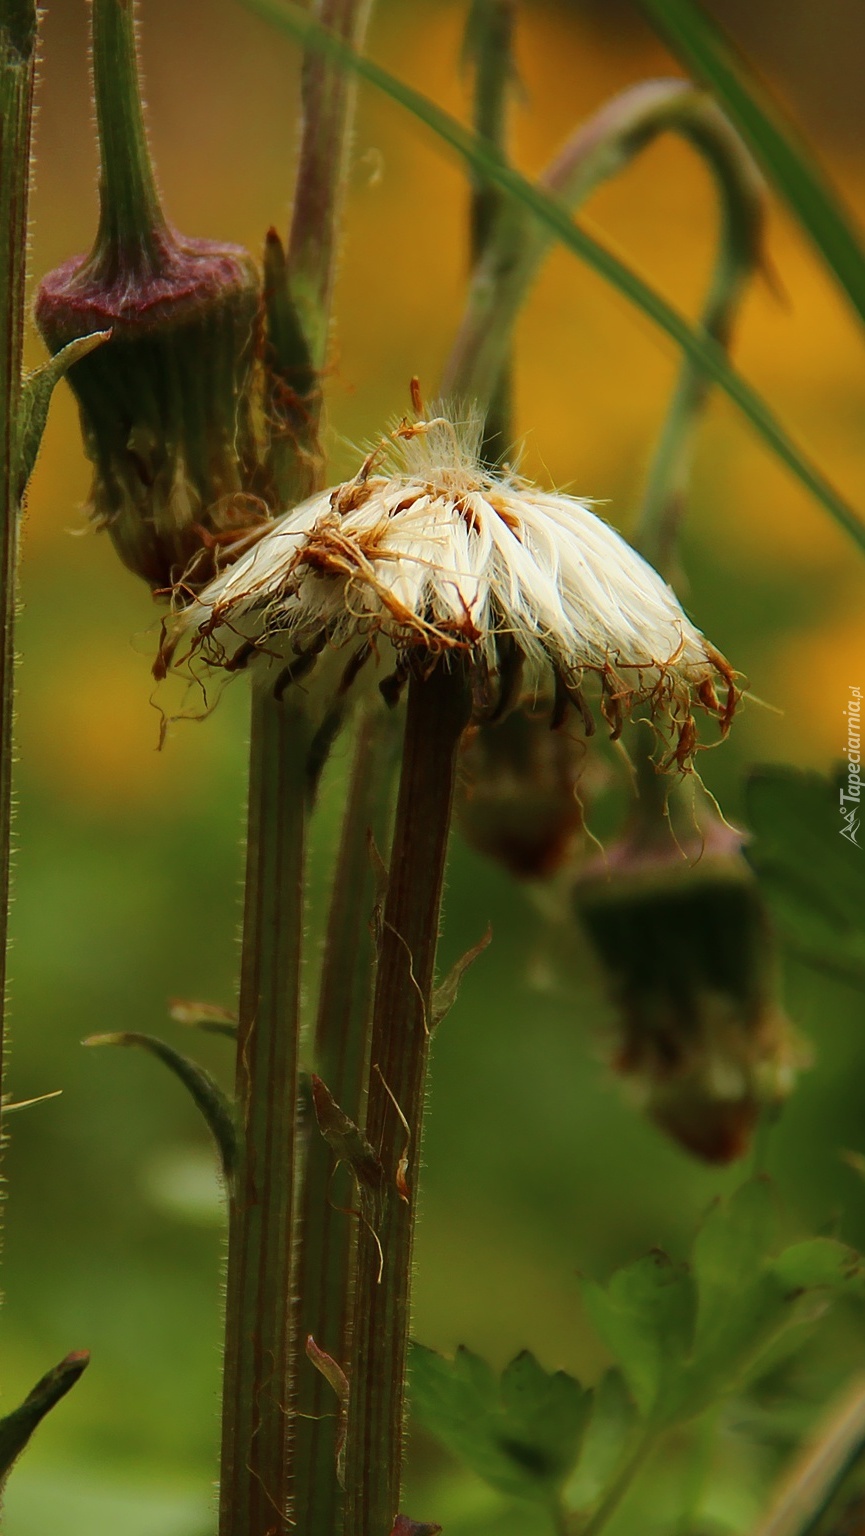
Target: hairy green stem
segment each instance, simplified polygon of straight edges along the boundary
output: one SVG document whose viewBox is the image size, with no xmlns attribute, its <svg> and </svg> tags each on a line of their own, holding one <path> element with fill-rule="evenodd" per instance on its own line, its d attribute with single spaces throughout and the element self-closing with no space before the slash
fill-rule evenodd
<svg viewBox="0 0 865 1536">
<path fill-rule="evenodd" d="M 332 1512 L 333 1468 L 292 1451 L 295 1421 L 303 1438 L 314 1421 L 296 1419 L 298 1382 L 311 1367 L 300 1358 L 298 1325 L 323 1281 L 303 1256 L 300 1183 L 302 1148 L 298 1111 L 299 1011 L 304 835 L 315 745 L 305 714 L 291 703 L 292 689 L 282 705 L 260 687 L 254 694 L 250 765 L 250 818 L 238 1052 L 238 1098 L 242 1116 L 240 1165 L 229 1235 L 221 1536 L 262 1536 L 297 1526 L 291 1504 L 304 1512 L 304 1530 L 324 1530 L 316 1501 Z M 323 464 L 318 445 L 321 370 L 324 365 L 354 86 L 345 73 L 313 53 L 305 59 L 302 85 L 303 123 L 294 210 L 287 254 L 272 231 L 265 252 L 265 288 L 274 418 L 281 422 L 268 463 L 278 506 L 292 506 L 320 485 Z M 315 13 L 355 47 L 362 42 L 371 0 L 320 0 Z"/>
<path fill-rule="evenodd" d="M 305 714 L 288 699 L 278 702 L 265 685 L 253 689 L 247 858 L 236 1082 L 240 1135 L 237 1170 L 230 1204 L 219 1536 L 286 1536 L 293 1527 L 289 1516 L 290 1460 L 288 1401 L 293 1365 L 293 1224 L 297 1184 L 296 1141 L 304 871 L 310 729 Z"/>
<path fill-rule="evenodd" d="M 384 1167 L 384 1185 L 376 1236 L 362 1229 L 358 1243 L 357 1283 L 346 1453 L 347 1536 L 388 1536 L 399 1509 L 404 1427 L 405 1376 L 410 1316 L 410 1287 L 435 958 L 458 747 L 471 710 L 463 666 L 439 662 L 427 677 L 415 673 L 410 682 L 400 781 L 374 995 L 366 1135 Z"/>
<path fill-rule="evenodd" d="M 332 295 L 340 235 L 356 85 L 354 79 L 338 65 L 310 49 L 304 57 L 302 81 L 303 124 L 299 163 L 287 253 L 288 283 L 316 368 L 322 368 L 326 357 Z M 311 9 L 316 19 L 355 49 L 362 47 L 373 0 L 316 0 Z"/>
<path fill-rule="evenodd" d="M 92 0 L 93 85 L 101 156 L 100 171 L 100 216 L 94 258 L 104 279 L 116 275 L 151 271 L 161 263 L 168 234 L 147 143 L 140 87 L 135 29 L 134 0 Z"/>
<path fill-rule="evenodd" d="M 288 245 L 284 253 L 277 235 L 271 231 L 265 256 L 266 294 L 274 398 L 271 415 L 284 426 L 275 435 L 270 455 L 270 468 L 282 506 L 289 506 L 308 497 L 319 486 L 323 463 L 319 434 L 323 400 L 320 380 L 327 358 L 331 309 L 356 93 L 355 78 L 321 53 L 309 49 L 304 56 L 301 85 L 302 111 L 301 141 Z M 355 51 L 363 46 L 373 0 L 314 0 L 310 15 Z"/>
<path fill-rule="evenodd" d="M 507 111 L 514 70 L 512 52 L 515 17 L 515 0 L 473 0 L 468 21 L 465 52 L 472 59 L 475 69 L 473 125 L 476 133 L 501 155 L 505 154 L 507 142 Z M 474 170 L 470 214 L 470 250 L 473 268 L 480 263 L 489 249 L 494 248 L 499 221 L 506 216 L 508 199 L 500 188 Z M 486 410 L 481 452 L 484 463 L 495 464 L 501 461 L 511 443 L 512 381 L 510 362 L 506 359 Z"/>
<path fill-rule="evenodd" d="M 37 30 L 36 8 L 31 0 L 0 0 L 0 257 L 0 1089 L 3 1083 L 12 810 L 12 753 L 14 698 L 14 641 L 21 493 L 19 452 L 22 354 L 24 329 L 28 210 Z"/>
<path fill-rule="evenodd" d="M 719 185 L 725 209 L 723 271 L 737 272 L 744 263 L 750 267 L 762 224 L 761 182 L 746 149 L 712 102 L 683 81 L 657 81 L 631 88 L 609 102 L 574 134 L 540 179 L 539 186 L 576 211 L 601 184 L 624 169 L 638 153 L 664 131 L 681 133 L 706 157 Z M 510 203 L 506 217 L 499 221 L 496 240 L 475 273 L 461 327 L 444 374 L 444 388 L 448 392 L 477 399 L 483 405 L 492 398 L 507 357 L 516 318 L 527 293 L 555 239 L 551 231 L 530 218 L 514 201 Z M 721 267 L 712 289 L 713 305 L 721 277 Z"/>
<path fill-rule="evenodd" d="M 748 283 L 761 266 L 765 210 L 760 184 L 743 151 L 736 152 L 736 139 L 725 126 L 721 131 L 713 115 L 695 111 L 687 135 L 711 164 L 721 196 L 721 226 L 718 253 L 701 319 L 703 330 L 726 350 L 730 347 L 735 321 Z M 651 464 L 635 536 L 637 547 L 661 572 L 672 576 L 679 530 L 684 510 L 697 429 L 711 384 L 703 370 L 693 360 L 685 359 Z"/>
<path fill-rule="evenodd" d="M 356 1124 L 361 1123 L 367 1078 L 368 1022 L 374 973 L 373 915 L 376 889 L 371 841 L 380 850 L 386 834 L 394 763 L 395 717 L 381 710 L 363 716 L 359 724 L 339 851 L 336 860 L 324 950 L 314 1049 L 314 1067 L 337 1103 Z M 350 1180 L 334 1184 L 334 1154 L 316 1127 L 308 1105 L 308 1134 L 300 1221 L 299 1336 L 301 1343 L 309 1336 L 346 1371 L 348 1366 L 352 1267 L 357 1235 L 357 1217 L 343 1208 L 350 1204 Z M 337 1460 L 344 1429 L 332 1387 L 312 1364 L 300 1360 L 294 1428 L 294 1519 L 306 1536 L 333 1536 L 340 1529 L 343 1498 L 337 1475 Z"/>
</svg>

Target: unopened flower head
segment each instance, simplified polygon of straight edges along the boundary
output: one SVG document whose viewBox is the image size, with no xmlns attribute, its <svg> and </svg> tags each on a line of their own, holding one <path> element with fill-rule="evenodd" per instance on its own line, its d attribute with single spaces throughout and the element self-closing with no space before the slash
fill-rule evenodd
<svg viewBox="0 0 865 1536">
<path fill-rule="evenodd" d="M 762 1114 L 776 1112 L 794 1087 L 797 1070 L 808 1060 L 778 1000 L 777 954 L 772 926 L 757 883 L 743 855 L 743 836 L 723 822 L 708 798 L 693 809 L 694 827 L 679 843 L 665 815 L 652 828 L 643 821 L 637 806 L 630 831 L 581 868 L 571 890 L 575 911 L 604 978 L 612 1009 L 613 1042 L 612 1065 L 631 1085 L 652 1119 L 687 1151 L 708 1162 L 725 1163 L 745 1155 Z"/>
<path fill-rule="evenodd" d="M 673 592 L 626 541 L 579 499 L 538 489 L 512 473 L 492 473 L 478 461 L 481 421 L 439 407 L 426 418 L 400 424 L 367 458 L 354 478 L 303 503 L 274 523 L 252 547 L 178 614 L 161 657 L 165 666 L 182 643 L 212 664 L 235 668 L 258 654 L 280 658 L 284 679 L 308 678 L 313 656 L 350 646 L 345 659 L 352 679 L 361 661 L 395 652 L 397 676 L 417 662 L 460 653 L 470 659 L 480 713 L 501 712 L 523 694 L 556 693 L 561 710 L 570 702 L 580 710 L 588 732 L 594 724 L 582 687 L 593 679 L 603 715 L 617 735 L 631 706 L 642 702 L 673 722 L 674 755 L 684 765 L 695 749 L 694 705 L 718 717 L 725 731 L 738 698 L 730 667 L 687 618 Z"/>
</svg>

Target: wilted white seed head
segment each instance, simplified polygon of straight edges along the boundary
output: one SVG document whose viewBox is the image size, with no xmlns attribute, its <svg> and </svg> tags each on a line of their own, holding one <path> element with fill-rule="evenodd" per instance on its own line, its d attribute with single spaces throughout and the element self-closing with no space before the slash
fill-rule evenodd
<svg viewBox="0 0 865 1536">
<path fill-rule="evenodd" d="M 439 406 L 428 418 L 402 422 L 364 461 L 354 478 L 309 499 L 270 525 L 259 540 L 169 621 L 160 667 L 200 654 L 208 664 L 235 670 L 257 656 L 278 667 L 277 687 L 306 680 L 324 651 L 342 653 L 344 689 L 366 661 L 395 653 L 398 678 L 418 659 L 460 653 L 470 659 L 479 714 L 501 714 L 522 692 L 555 693 L 560 713 L 570 700 L 580 709 L 588 733 L 594 724 L 581 688 L 594 678 L 601 710 L 616 736 L 629 709 L 639 702 L 668 717 L 680 766 L 690 761 L 695 745 L 693 706 L 717 716 L 726 731 L 738 698 L 730 667 L 689 621 L 670 587 L 620 535 L 578 499 L 541 490 L 512 473 L 493 473 L 479 461 L 482 422 L 476 413 Z M 723 703 L 714 690 L 720 679 L 726 689 Z"/>
</svg>

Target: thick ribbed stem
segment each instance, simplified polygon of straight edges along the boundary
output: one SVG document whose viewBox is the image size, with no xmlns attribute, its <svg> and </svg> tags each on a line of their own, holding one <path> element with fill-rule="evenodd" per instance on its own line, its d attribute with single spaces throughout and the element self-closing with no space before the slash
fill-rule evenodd
<svg viewBox="0 0 865 1536">
<path fill-rule="evenodd" d="M 148 272 L 160 265 L 170 235 L 162 210 L 147 142 L 140 86 L 133 0 L 92 0 L 92 48 L 93 82 L 101 157 L 100 170 L 100 221 L 91 266 L 98 266 L 101 276 L 108 281 L 114 274 Z"/>
<path fill-rule="evenodd" d="M 237 1109 L 240 1127 L 239 1163 L 231 1197 L 224 1379 L 220 1536 L 287 1536 L 293 1528 L 288 1512 L 290 1447 L 287 1394 L 293 1365 L 293 1227 L 297 1182 L 295 1146 L 297 1109 L 304 859 L 310 732 L 305 715 L 290 703 L 278 702 L 264 686 L 253 690 L 247 862 L 237 1060 Z"/>
<path fill-rule="evenodd" d="M 388 1536 L 399 1509 L 403 1444 L 406 1360 L 409 1334 L 412 1254 L 429 1040 L 428 1030 L 443 881 L 459 742 L 471 710 L 464 670 L 439 663 L 427 678 L 415 675 L 410 682 L 399 791 L 373 1005 L 371 1064 L 366 1133 L 384 1168 L 384 1187 L 376 1239 L 366 1229 L 359 1233 L 357 1283 L 346 1453 L 346 1536 Z"/>
<path fill-rule="evenodd" d="M 377 849 L 384 848 L 394 764 L 396 718 L 382 710 L 364 717 L 359 725 L 340 846 L 336 861 L 324 949 L 313 1066 L 342 1110 L 357 1124 L 361 1121 L 368 1069 L 368 1029 L 374 970 L 373 918 L 375 883 L 370 834 Z M 334 1152 L 317 1130 L 310 1106 L 300 1227 L 299 1336 L 302 1345 L 308 1335 L 347 1372 L 350 1337 L 351 1276 L 358 1221 L 342 1208 L 350 1204 L 350 1180 L 334 1181 Z M 337 1475 L 337 1460 L 343 1428 L 334 1391 L 317 1369 L 300 1359 L 294 1438 L 293 1516 L 303 1536 L 332 1536 L 340 1530 L 343 1498 Z"/>
<path fill-rule="evenodd" d="M 6 994 L 12 800 L 12 747 L 14 696 L 14 633 L 21 489 L 18 442 L 25 299 L 28 206 L 37 22 L 35 5 L 27 0 L 0 0 L 0 249 L 0 1086 L 2 1082 Z"/>
<path fill-rule="evenodd" d="M 307 1506 L 306 1490 L 291 1485 L 291 1445 L 298 1358 L 296 1290 L 300 1277 L 298 1184 L 301 1143 L 298 1128 L 299 1001 L 304 833 L 310 784 L 308 723 L 289 692 L 281 705 L 262 688 L 254 695 L 250 766 L 250 815 L 238 1054 L 238 1097 L 241 1116 L 241 1163 L 230 1221 L 221 1476 L 221 1536 L 271 1536 L 295 1527 L 288 1505 L 294 1495 Z M 265 268 L 273 416 L 284 428 L 276 431 L 268 465 L 278 506 L 291 506 L 319 484 L 322 465 L 316 441 L 320 404 L 317 376 L 324 359 L 353 90 L 345 74 L 312 55 L 304 67 L 303 128 L 293 224 L 287 258 L 275 232 L 269 235 Z M 371 0 L 321 0 L 321 16 L 359 45 Z"/>
</svg>

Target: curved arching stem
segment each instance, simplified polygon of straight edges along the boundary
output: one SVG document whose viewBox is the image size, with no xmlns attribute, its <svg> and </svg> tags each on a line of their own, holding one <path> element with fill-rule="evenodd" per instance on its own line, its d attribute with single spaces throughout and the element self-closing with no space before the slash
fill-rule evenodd
<svg viewBox="0 0 865 1536">
<path fill-rule="evenodd" d="M 576 212 L 600 185 L 628 166 L 638 153 L 668 130 L 686 138 L 706 160 L 718 188 L 723 213 L 718 254 L 702 316 L 703 329 L 724 346 L 728 345 L 744 285 L 761 261 L 764 218 L 763 182 L 744 144 L 708 96 L 681 80 L 650 81 L 619 94 L 576 131 L 540 178 L 540 185 Z M 547 231 L 512 203 L 499 223 L 496 237 L 475 269 L 464 316 L 442 378 L 443 393 L 476 400 L 483 410 L 493 397 L 507 359 L 518 312 L 554 240 Z M 697 365 L 686 361 L 650 474 L 637 539 L 644 552 L 663 566 L 668 556 L 672 507 L 686 476 L 691 430 L 708 385 Z"/>
</svg>

